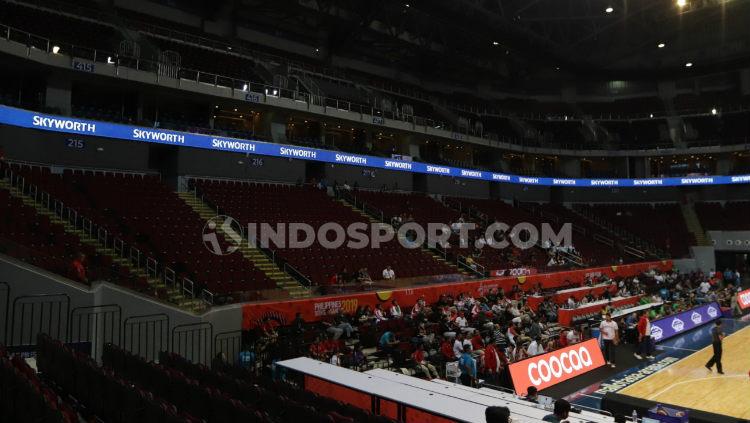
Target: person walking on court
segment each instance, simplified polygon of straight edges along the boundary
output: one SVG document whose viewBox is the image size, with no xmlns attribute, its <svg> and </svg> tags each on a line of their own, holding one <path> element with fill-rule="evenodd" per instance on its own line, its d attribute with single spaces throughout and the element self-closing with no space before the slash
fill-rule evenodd
<svg viewBox="0 0 750 423">
<path fill-rule="evenodd" d="M 724 374 L 721 361 L 722 355 L 722 341 L 725 335 L 724 334 L 721 327 L 722 323 L 721 320 L 716 320 L 715 325 L 711 330 L 713 351 L 713 355 L 705 366 L 711 372 L 714 364 L 716 365 L 719 374 Z"/>
<path fill-rule="evenodd" d="M 645 357 L 649 359 L 653 359 L 652 353 L 653 351 L 653 347 L 650 334 L 651 332 L 651 323 L 648 317 L 648 313 L 644 309 L 641 314 L 640 318 L 637 324 L 638 340 L 638 345 L 636 353 L 634 354 L 636 358 L 641 359 Z"/>
<path fill-rule="evenodd" d="M 612 315 L 608 312 L 605 316 L 605 320 L 600 323 L 600 335 L 603 342 L 603 350 L 606 362 L 613 368 L 615 368 L 616 352 L 616 346 L 619 342 L 619 328 L 616 322 L 612 320 Z"/>
</svg>

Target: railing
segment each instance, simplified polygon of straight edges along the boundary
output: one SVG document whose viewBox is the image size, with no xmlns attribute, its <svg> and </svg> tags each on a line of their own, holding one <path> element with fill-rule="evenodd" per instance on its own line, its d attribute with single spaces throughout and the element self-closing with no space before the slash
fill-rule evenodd
<svg viewBox="0 0 750 423">
<path fill-rule="evenodd" d="M 61 201 L 54 198 L 48 193 L 37 186 L 27 181 L 25 177 L 8 168 L 4 168 L 1 176 L 8 181 L 11 187 L 16 188 L 19 192 L 51 212 L 58 218 L 76 230 L 81 231 L 86 237 L 99 243 L 105 250 L 109 250 L 107 254 L 128 261 L 135 269 L 144 273 L 148 278 L 158 279 L 161 272 L 162 280 L 166 286 L 180 289 L 189 298 L 194 298 L 194 283 L 185 278 L 178 282 L 173 270 L 165 266 L 161 270 L 158 262 L 153 258 L 144 254 L 140 249 L 127 244 L 121 239 L 115 236 L 103 226 L 97 224 Z"/>
<path fill-rule="evenodd" d="M 468 259 L 462 255 L 457 255 L 456 260 L 457 265 L 466 269 L 472 272 L 481 277 L 487 276 L 485 267 L 480 264 L 476 262 L 469 264 L 467 261 Z"/>
<path fill-rule="evenodd" d="M 225 76 L 181 67 L 177 67 L 177 75 L 181 79 L 230 88 L 234 91 L 251 91 L 265 94 L 272 97 L 284 97 L 304 102 L 309 105 L 320 105 L 373 116 L 379 116 L 427 127 L 446 130 L 455 133 L 468 133 L 491 142 L 502 142 L 523 147 L 527 146 L 527 140 L 515 137 L 509 137 L 488 132 L 476 133 L 467 130 L 463 132 L 442 122 L 427 118 L 400 113 L 388 112 L 372 106 L 357 104 L 342 100 L 317 96 L 286 89 L 263 82 Z M 30 48 L 54 54 L 66 54 L 95 62 L 118 67 L 122 66 L 153 73 L 160 77 L 163 64 L 153 60 L 137 58 L 127 58 L 116 53 L 57 41 L 35 35 L 0 23 L 6 39 L 26 44 Z M 257 62 L 259 58 L 280 62 L 302 69 L 308 69 L 312 65 L 296 62 L 289 59 L 244 47 L 231 45 L 225 42 L 133 20 L 126 19 L 131 25 L 136 24 L 136 30 L 152 36 L 160 37 L 174 41 L 194 44 L 199 47 L 229 55 L 238 56 Z M 484 115 L 492 117 L 514 117 L 518 114 L 473 106 L 452 104 L 453 109 L 478 115 Z M 541 113 L 521 117 L 529 119 L 554 120 L 568 120 L 564 113 L 554 114 Z M 393 87 L 381 88 L 371 82 L 372 88 L 398 93 L 402 90 Z M 421 96 L 419 92 L 410 90 L 408 94 L 417 99 L 429 100 L 428 96 Z M 733 111 L 748 110 L 743 106 L 733 107 L 728 105 L 721 112 Z M 609 119 L 614 120 L 626 118 L 622 116 L 604 115 L 596 119 Z M 650 119 L 652 114 L 625 117 L 629 119 Z M 338 73 L 331 69 L 315 70 L 324 74 Z M 582 116 L 573 116 L 572 111 L 567 117 L 581 120 Z M 562 147 L 580 148 L 580 144 L 566 145 Z M 662 115 L 666 112 L 656 112 L 653 116 Z"/>
<path fill-rule="evenodd" d="M 248 245 L 252 245 L 260 251 L 273 263 L 280 269 L 299 282 L 301 286 L 308 290 L 312 290 L 312 281 L 293 266 L 280 257 L 276 252 L 267 245 L 263 245 L 254 238 L 250 238 L 248 233 L 243 240 L 248 242 Z M 211 207 L 215 208 L 219 215 L 219 206 L 208 202 L 195 184 L 191 188 L 189 180 L 196 181 L 198 178 L 184 178 L 182 187 L 188 192 L 192 193 L 195 198 L 207 203 Z M 210 304 L 213 304 L 214 294 L 204 289 L 201 298 L 206 302 L 210 301 Z"/>
</svg>

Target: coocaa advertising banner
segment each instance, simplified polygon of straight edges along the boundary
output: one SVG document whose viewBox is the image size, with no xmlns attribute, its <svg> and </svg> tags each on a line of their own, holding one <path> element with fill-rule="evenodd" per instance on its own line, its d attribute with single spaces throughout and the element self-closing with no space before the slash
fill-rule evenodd
<svg viewBox="0 0 750 423">
<path fill-rule="evenodd" d="M 604 365 L 605 361 L 602 352 L 596 339 L 591 339 L 587 341 L 510 364 L 509 369 L 515 390 L 518 395 L 526 395 L 528 387 L 533 386 L 541 390 L 586 373 Z"/>
<path fill-rule="evenodd" d="M 651 333 L 652 339 L 656 342 L 660 342 L 708 323 L 721 318 L 722 314 L 720 306 L 716 303 L 709 303 L 675 315 L 666 317 L 652 322 L 651 329 Z"/>
<path fill-rule="evenodd" d="M 521 176 L 474 169 L 468 169 L 388 158 L 361 155 L 318 149 L 232 138 L 118 124 L 44 114 L 0 105 L 0 124 L 71 134 L 95 136 L 137 142 L 153 143 L 266 156 L 281 157 L 304 160 L 416 173 L 525 185 L 590 187 L 609 188 L 632 187 L 683 186 L 735 184 L 750 183 L 750 175 L 722 176 L 699 176 L 639 179 L 577 179 Z"/>
</svg>

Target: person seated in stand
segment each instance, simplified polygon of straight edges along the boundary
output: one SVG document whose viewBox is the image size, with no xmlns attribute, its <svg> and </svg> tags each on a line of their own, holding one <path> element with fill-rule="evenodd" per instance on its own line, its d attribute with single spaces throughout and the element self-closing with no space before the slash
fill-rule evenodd
<svg viewBox="0 0 750 423">
<path fill-rule="evenodd" d="M 87 274 L 86 263 L 86 255 L 83 253 L 78 253 L 74 259 L 71 264 L 73 278 L 79 282 L 88 283 L 89 281 Z"/>
<path fill-rule="evenodd" d="M 385 281 L 386 280 L 390 281 L 395 279 L 395 273 L 391 266 L 387 266 L 383 271 L 382 273 L 382 277 Z"/>
<path fill-rule="evenodd" d="M 439 349 L 441 358 L 446 362 L 455 361 L 457 358 L 454 353 L 453 347 L 454 343 L 447 337 L 443 337 Z"/>
<path fill-rule="evenodd" d="M 372 285 L 373 283 L 368 271 L 367 268 L 361 268 L 358 272 L 357 276 L 357 280 L 360 284 L 367 285 Z"/>
<path fill-rule="evenodd" d="M 530 342 L 526 350 L 526 351 L 529 357 L 534 356 L 542 354 L 545 352 L 543 347 L 542 342 L 540 337 L 537 337 Z"/>
<path fill-rule="evenodd" d="M 388 320 L 388 318 L 382 308 L 382 306 L 379 302 L 375 307 L 374 313 L 375 323 L 380 323 Z"/>
<path fill-rule="evenodd" d="M 577 304 L 573 296 L 570 296 L 567 301 L 567 308 L 570 309 L 575 309 L 577 306 Z"/>
<path fill-rule="evenodd" d="M 428 380 L 432 380 L 434 378 L 439 378 L 439 375 L 435 366 L 427 361 L 427 355 L 424 350 L 423 346 L 421 344 L 417 345 L 415 350 L 412 354 L 412 358 L 415 363 L 415 369 L 419 370 L 426 376 Z"/>
<path fill-rule="evenodd" d="M 380 350 L 390 355 L 392 355 L 395 351 L 395 349 L 399 342 L 395 334 L 390 331 L 385 331 L 382 335 L 378 343 Z"/>
<path fill-rule="evenodd" d="M 571 329 L 567 331 L 566 337 L 566 341 L 568 345 L 572 345 L 577 343 L 580 342 L 580 337 L 578 332 L 575 328 L 571 328 Z"/>
<path fill-rule="evenodd" d="M 398 303 L 397 300 L 394 299 L 391 304 L 389 311 L 391 318 L 395 319 L 399 319 L 403 318 L 403 314 L 401 308 Z"/>
<path fill-rule="evenodd" d="M 463 311 L 459 311 L 457 316 L 454 321 L 455 325 L 462 331 L 466 328 L 468 324 Z"/>
<path fill-rule="evenodd" d="M 352 358 L 351 365 L 353 369 L 358 370 L 364 367 L 367 363 L 366 357 L 364 353 L 360 344 L 354 346 L 354 350 L 352 354 Z"/>
</svg>

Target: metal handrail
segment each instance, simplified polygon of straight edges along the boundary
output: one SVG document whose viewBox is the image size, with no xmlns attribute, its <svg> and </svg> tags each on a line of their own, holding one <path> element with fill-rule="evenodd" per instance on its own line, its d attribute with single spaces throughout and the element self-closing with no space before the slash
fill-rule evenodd
<svg viewBox="0 0 750 423">
<path fill-rule="evenodd" d="M 116 256 L 127 260 L 139 270 L 145 267 L 147 276 L 158 277 L 159 262 L 151 257 L 145 257 L 145 265 L 142 259 L 144 255 L 138 248 L 128 245 L 118 237 L 111 236 L 108 230 L 80 214 L 77 210 L 65 205 L 62 201 L 52 198 L 50 194 L 40 190 L 38 186 L 27 182 L 25 177 L 8 168 L 4 172 L 4 177 L 9 179 L 10 185 L 16 188 L 23 194 L 31 198 L 36 202 L 52 212 L 62 220 L 72 225 L 74 229 L 83 231 L 87 238 L 95 240 L 106 249 L 111 249 Z M 164 266 L 165 283 L 167 282 L 166 275 L 168 271 L 172 273 L 172 281 L 174 281 L 174 271 Z M 194 298 L 194 290 L 190 288 L 191 298 Z"/>
</svg>

